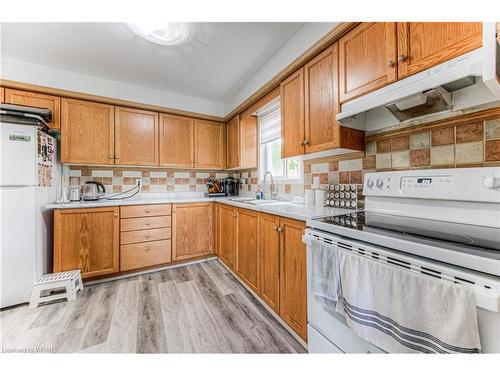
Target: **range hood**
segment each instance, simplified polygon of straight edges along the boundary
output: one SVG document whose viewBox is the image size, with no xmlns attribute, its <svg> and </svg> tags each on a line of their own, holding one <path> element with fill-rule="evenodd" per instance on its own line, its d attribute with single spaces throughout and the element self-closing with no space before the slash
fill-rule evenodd
<svg viewBox="0 0 500 375">
<path fill-rule="evenodd" d="M 344 126 L 371 132 L 375 132 L 391 127 L 411 125 L 454 116 L 465 111 L 500 105 L 500 48 L 497 40 L 495 23 L 483 23 L 483 47 L 416 74 L 343 104 L 341 110 L 337 115 L 337 120 Z"/>
</svg>

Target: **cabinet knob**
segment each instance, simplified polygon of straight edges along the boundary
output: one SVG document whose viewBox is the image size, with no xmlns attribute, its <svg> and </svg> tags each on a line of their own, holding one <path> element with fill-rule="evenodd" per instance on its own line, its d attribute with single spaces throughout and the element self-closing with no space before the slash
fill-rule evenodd
<svg viewBox="0 0 500 375">
<path fill-rule="evenodd" d="M 149 251 L 150 249 L 150 247 L 148 246 L 144 248 L 146 249 L 144 250 Z"/>
<path fill-rule="evenodd" d="M 115 219 L 116 218 L 119 216 L 116 212 L 114 215 Z"/>
<path fill-rule="evenodd" d="M 394 66 L 394 62 L 393 60 L 389 60 L 387 64 L 388 69 L 389 68 L 392 68 Z"/>
<path fill-rule="evenodd" d="M 151 224 L 148 222 L 144 223 L 148 226 Z"/>
<path fill-rule="evenodd" d="M 304 146 L 305 144 L 306 146 L 309 145 L 309 141 L 307 140 L 305 140 L 304 142 Z"/>
<path fill-rule="evenodd" d="M 401 55 L 399 55 L 398 58 L 398 62 L 400 62 L 400 63 L 405 61 L 407 58 L 407 56 Z"/>
<path fill-rule="evenodd" d="M 150 238 L 150 234 L 145 234 L 146 239 L 147 238 Z"/>
<path fill-rule="evenodd" d="M 146 214 L 147 213 L 150 213 L 150 209 L 145 209 Z"/>
<path fill-rule="evenodd" d="M 283 232 L 283 228 L 279 227 L 278 226 L 277 230 L 280 234 L 281 233 Z"/>
<path fill-rule="evenodd" d="M 303 146 L 304 146 L 304 141 L 300 141 L 300 145 Z"/>
</svg>

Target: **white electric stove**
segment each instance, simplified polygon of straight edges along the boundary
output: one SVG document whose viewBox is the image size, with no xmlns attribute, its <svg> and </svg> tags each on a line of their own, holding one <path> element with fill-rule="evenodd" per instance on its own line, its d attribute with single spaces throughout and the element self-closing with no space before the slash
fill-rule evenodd
<svg viewBox="0 0 500 375">
<path fill-rule="evenodd" d="M 367 173 L 364 180 L 365 210 L 350 214 L 309 220 L 304 240 L 308 245 L 308 296 L 309 352 L 376 352 L 381 350 L 358 337 L 348 329 L 341 315 L 326 311 L 315 299 L 310 288 L 311 263 L 310 246 L 315 240 L 336 248 L 357 251 L 365 256 L 380 255 L 387 263 L 410 268 L 414 271 L 466 285 L 474 289 L 478 311 L 478 318 L 483 352 L 500 352 L 500 251 L 500 168 L 463 168 Z"/>
</svg>

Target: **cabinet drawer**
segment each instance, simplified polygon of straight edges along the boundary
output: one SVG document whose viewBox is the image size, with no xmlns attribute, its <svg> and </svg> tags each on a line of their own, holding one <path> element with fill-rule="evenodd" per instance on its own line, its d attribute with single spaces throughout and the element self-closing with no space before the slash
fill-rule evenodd
<svg viewBox="0 0 500 375">
<path fill-rule="evenodd" d="M 167 239 L 171 239 L 171 228 L 156 228 L 158 229 L 143 230 L 122 232 L 120 236 L 120 244 L 123 245 L 127 244 L 138 243 L 148 241 L 154 241 Z"/>
<path fill-rule="evenodd" d="M 171 261 L 171 240 L 164 240 L 162 241 L 155 241 L 138 244 L 125 245 L 120 247 L 120 270 L 123 271 L 157 265 L 168 263 Z"/>
<path fill-rule="evenodd" d="M 123 219 L 120 220 L 120 231 L 129 231 L 159 228 L 167 227 L 171 227 L 171 216 L 157 216 L 155 217 Z"/>
<path fill-rule="evenodd" d="M 159 204 L 157 205 L 149 205 L 127 206 L 122 206 L 120 209 L 121 218 L 145 217 L 165 215 L 171 215 L 171 204 Z"/>
</svg>

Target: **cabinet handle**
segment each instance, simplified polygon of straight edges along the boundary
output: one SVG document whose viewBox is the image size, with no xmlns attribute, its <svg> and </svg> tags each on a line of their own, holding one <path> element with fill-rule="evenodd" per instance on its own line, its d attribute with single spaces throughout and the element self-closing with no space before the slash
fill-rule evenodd
<svg viewBox="0 0 500 375">
<path fill-rule="evenodd" d="M 300 145 L 303 146 L 304 146 L 304 141 L 300 141 Z"/>
<path fill-rule="evenodd" d="M 309 141 L 307 140 L 305 140 L 304 142 L 304 146 L 305 144 L 306 146 L 309 145 Z"/>
<path fill-rule="evenodd" d="M 148 222 L 144 223 L 148 226 L 151 224 Z"/>
<path fill-rule="evenodd" d="M 408 56 L 400 55 L 398 57 L 398 62 L 400 63 L 406 61 L 407 57 Z"/>
<path fill-rule="evenodd" d="M 116 212 L 114 215 L 115 219 L 116 218 L 119 216 Z"/>
<path fill-rule="evenodd" d="M 150 247 L 148 246 L 144 248 L 146 249 L 144 250 L 149 251 L 150 249 Z"/>
<path fill-rule="evenodd" d="M 283 228 L 279 227 L 278 226 L 277 230 L 280 234 L 281 233 L 283 232 Z"/>
<path fill-rule="evenodd" d="M 145 209 L 146 214 L 147 213 L 150 213 L 150 209 Z"/>
<path fill-rule="evenodd" d="M 393 60 L 389 60 L 387 64 L 388 69 L 389 68 L 392 68 L 394 66 L 394 62 Z"/>
<path fill-rule="evenodd" d="M 145 237 L 146 238 L 150 238 L 150 234 L 146 234 Z"/>
<path fill-rule="evenodd" d="M 275 226 L 272 228 L 276 231 L 279 229 L 277 228 L 279 227 Z"/>
</svg>

